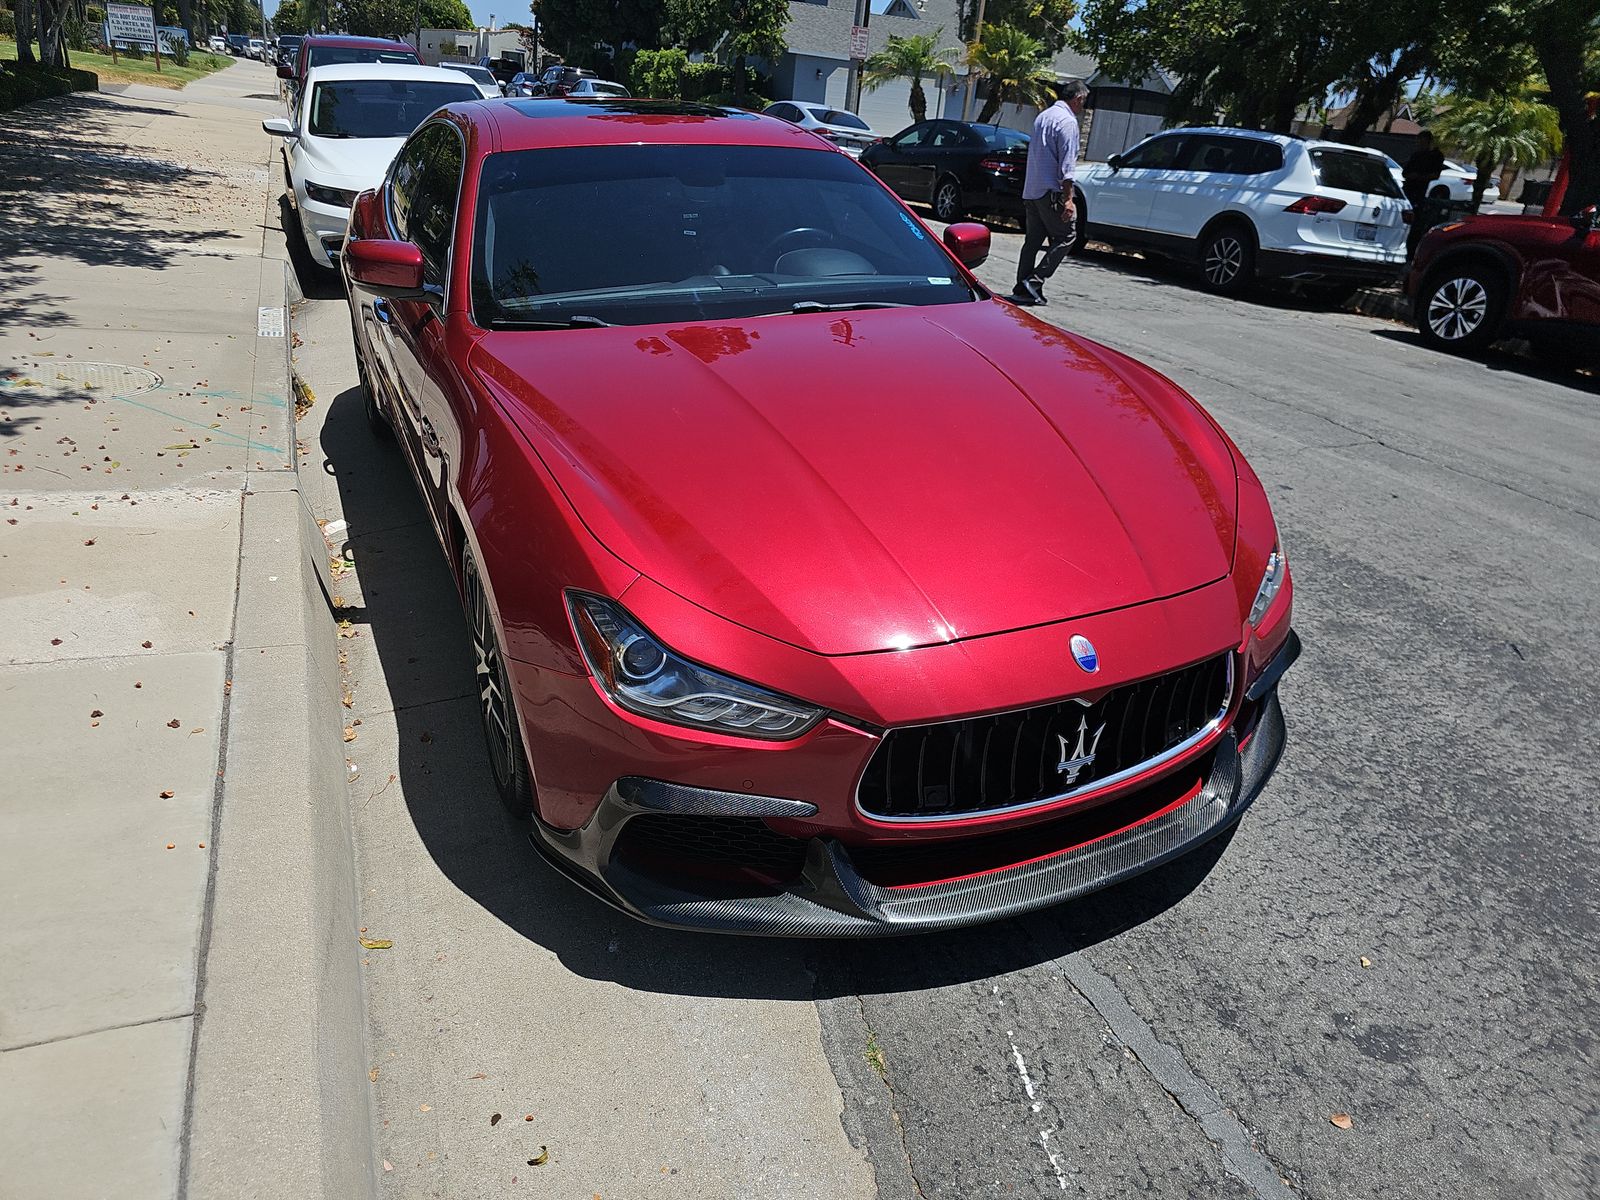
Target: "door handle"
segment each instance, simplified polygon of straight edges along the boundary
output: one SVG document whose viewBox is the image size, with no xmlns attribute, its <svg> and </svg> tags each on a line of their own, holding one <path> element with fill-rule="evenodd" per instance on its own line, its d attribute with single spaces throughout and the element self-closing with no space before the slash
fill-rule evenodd
<svg viewBox="0 0 1600 1200">
<path fill-rule="evenodd" d="M 375 316 L 379 322 L 386 324 L 392 323 L 393 313 L 388 301 L 380 297 L 375 299 L 372 306 Z"/>
<path fill-rule="evenodd" d="M 441 456 L 440 444 L 436 433 L 428 418 L 424 415 L 420 420 L 420 436 L 424 447 L 430 455 L 437 457 Z"/>
</svg>

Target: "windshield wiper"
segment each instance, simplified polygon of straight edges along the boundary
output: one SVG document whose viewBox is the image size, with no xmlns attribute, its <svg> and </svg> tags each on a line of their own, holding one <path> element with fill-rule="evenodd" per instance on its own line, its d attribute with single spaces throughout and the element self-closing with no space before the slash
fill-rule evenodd
<svg viewBox="0 0 1600 1200">
<path fill-rule="evenodd" d="M 609 328 L 615 325 L 596 316 L 579 314 L 557 321 L 532 321 L 516 319 L 498 318 L 491 320 L 489 327 L 499 329 L 536 330 L 583 328 Z"/>
<path fill-rule="evenodd" d="M 835 312 L 866 309 L 889 308 L 902 308 L 912 306 L 901 302 L 881 301 L 863 301 L 832 303 L 827 303 L 816 301 L 800 301 L 791 306 L 790 311 L 794 313 L 823 312 Z"/>
</svg>

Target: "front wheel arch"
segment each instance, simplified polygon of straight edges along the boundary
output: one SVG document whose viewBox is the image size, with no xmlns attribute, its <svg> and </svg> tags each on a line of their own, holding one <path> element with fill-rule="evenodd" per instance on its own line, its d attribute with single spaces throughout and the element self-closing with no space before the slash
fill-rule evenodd
<svg viewBox="0 0 1600 1200">
<path fill-rule="evenodd" d="M 1438 349 L 1469 355 L 1484 352 L 1499 336 L 1516 285 L 1515 274 L 1494 255 L 1468 252 L 1448 256 L 1430 265 L 1413 302 L 1413 323 L 1427 344 Z M 1460 318 L 1464 315 L 1469 319 L 1475 308 L 1478 312 L 1477 320 L 1464 327 Z M 1454 284 L 1453 294 L 1443 297 L 1436 311 L 1435 299 Z M 1455 321 L 1445 320 L 1448 307 L 1458 310 Z M 1482 295 L 1474 294 L 1465 282 L 1474 280 Z"/>
<path fill-rule="evenodd" d="M 1204 227 L 1196 240 L 1195 254 L 1203 285 L 1209 290 L 1223 294 L 1241 294 L 1255 282 L 1255 257 L 1260 243 L 1257 231 L 1250 219 L 1235 213 L 1227 213 L 1215 218 Z M 1220 269 L 1215 272 L 1208 271 L 1208 253 L 1213 243 L 1227 232 L 1238 237 L 1239 253 L 1237 270 L 1230 274 Z"/>
</svg>

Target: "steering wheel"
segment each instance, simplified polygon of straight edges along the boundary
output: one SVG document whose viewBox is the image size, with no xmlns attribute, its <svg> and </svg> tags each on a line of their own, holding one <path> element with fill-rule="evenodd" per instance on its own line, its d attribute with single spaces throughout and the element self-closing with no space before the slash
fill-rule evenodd
<svg viewBox="0 0 1600 1200">
<path fill-rule="evenodd" d="M 797 227 L 780 234 L 770 240 L 761 252 L 760 257 L 765 260 L 769 255 L 774 262 L 786 252 L 807 246 L 831 244 L 835 239 L 834 235 L 829 231 L 814 227 Z"/>
</svg>

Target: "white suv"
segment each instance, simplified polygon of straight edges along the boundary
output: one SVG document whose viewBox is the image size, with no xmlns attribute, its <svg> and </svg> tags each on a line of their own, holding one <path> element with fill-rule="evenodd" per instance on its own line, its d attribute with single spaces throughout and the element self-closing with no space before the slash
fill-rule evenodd
<svg viewBox="0 0 1600 1200">
<path fill-rule="evenodd" d="M 1403 271 L 1411 210 L 1380 153 L 1356 146 L 1232 128 L 1208 127 L 1164 131 L 1104 164 L 1083 164 L 1077 172 L 1078 245 L 1088 238 L 1176 255 L 1199 264 L 1204 285 L 1217 292 L 1240 292 L 1260 277 L 1324 285 L 1344 292 L 1363 282 L 1391 282 Z"/>
</svg>

